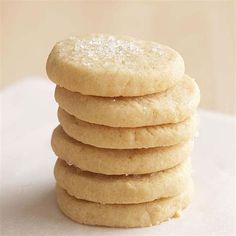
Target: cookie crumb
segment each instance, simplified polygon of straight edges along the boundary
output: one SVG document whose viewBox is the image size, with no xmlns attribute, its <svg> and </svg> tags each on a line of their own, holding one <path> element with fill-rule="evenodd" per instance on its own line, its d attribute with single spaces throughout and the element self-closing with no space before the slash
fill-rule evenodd
<svg viewBox="0 0 236 236">
<path fill-rule="evenodd" d="M 182 213 L 181 209 L 180 211 L 179 209 L 173 216 L 173 218 L 177 218 L 181 217 Z"/>
<path fill-rule="evenodd" d="M 74 165 L 73 164 L 72 162 L 68 161 L 65 162 L 70 166 Z"/>
</svg>

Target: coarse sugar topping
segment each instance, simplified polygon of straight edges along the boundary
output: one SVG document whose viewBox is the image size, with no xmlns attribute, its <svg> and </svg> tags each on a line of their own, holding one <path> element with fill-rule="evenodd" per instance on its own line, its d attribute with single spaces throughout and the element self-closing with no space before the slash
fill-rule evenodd
<svg viewBox="0 0 236 236">
<path fill-rule="evenodd" d="M 142 64 L 143 61 L 147 61 L 154 58 L 154 61 L 163 56 L 166 52 L 162 45 L 152 42 L 147 43 L 143 41 L 127 37 L 118 37 L 100 34 L 97 35 L 93 35 L 89 37 L 81 39 L 74 37 L 68 38 L 71 42 L 70 46 L 70 50 L 71 54 L 70 57 L 73 61 L 77 61 L 85 66 L 91 66 L 99 64 L 104 67 L 115 64 L 129 67 L 133 65 Z"/>
</svg>

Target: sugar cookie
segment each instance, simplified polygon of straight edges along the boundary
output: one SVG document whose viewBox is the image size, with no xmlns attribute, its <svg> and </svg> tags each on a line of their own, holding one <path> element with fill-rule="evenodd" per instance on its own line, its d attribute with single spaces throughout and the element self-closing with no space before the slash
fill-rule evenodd
<svg viewBox="0 0 236 236">
<path fill-rule="evenodd" d="M 182 57 L 175 51 L 167 46 L 152 42 L 139 40 L 129 37 L 116 36 L 99 34 L 95 35 L 94 34 L 83 38 L 71 37 L 63 41 L 57 43 L 52 50 L 48 58 L 46 66 L 48 77 L 57 84 L 71 91 L 81 92 L 81 94 L 110 97 L 125 96 L 140 96 L 154 93 L 166 90 L 175 84 L 184 74 L 185 69 Z"/>
<path fill-rule="evenodd" d="M 109 175 L 136 174 L 142 174 L 151 173 L 171 168 L 177 165 L 189 157 L 193 146 L 193 141 L 184 142 L 174 146 L 143 149 L 130 149 L 124 150 L 99 148 L 84 144 L 69 137 L 63 130 L 61 126 L 58 126 L 53 133 L 51 142 L 53 150 L 58 157 L 79 168 L 82 170 Z"/>
<path fill-rule="evenodd" d="M 93 124 L 82 121 L 67 113 L 63 109 L 59 108 L 58 111 L 58 118 L 61 125 L 66 133 L 73 138 L 83 143 L 92 145 L 98 147 L 104 148 L 123 149 L 146 148 L 162 146 L 168 146 L 177 144 L 190 139 L 194 136 L 197 124 L 195 116 L 192 117 L 182 122 L 174 124 L 168 124 L 157 126 L 152 126 L 136 128 L 116 128 L 100 125 Z"/>
<path fill-rule="evenodd" d="M 58 159 L 54 169 L 54 174 L 58 185 L 67 191 L 71 195 L 77 197 L 75 198 L 96 202 L 107 204 L 120 204 L 137 203 L 153 201 L 153 200 L 165 197 L 169 197 L 177 195 L 184 191 L 190 180 L 190 165 L 189 161 L 185 161 L 174 168 L 150 174 L 142 175 L 133 175 L 127 176 L 123 175 L 117 176 L 111 176 L 82 171 L 80 169 L 73 166 L 69 166 L 65 161 Z"/>
<path fill-rule="evenodd" d="M 57 185 L 57 201 L 60 208 L 64 214 L 73 220 L 81 224 L 96 225 L 112 227 L 122 227 L 126 228 L 133 227 L 145 227 L 155 225 L 174 217 L 183 209 L 187 207 L 190 202 L 192 198 L 193 192 L 193 188 L 192 184 L 188 186 L 184 192 L 174 197 L 160 199 L 145 203 L 120 205 L 121 204 L 101 204 L 77 199 L 71 196 L 64 190 Z"/>
<path fill-rule="evenodd" d="M 86 96 L 76 92 L 72 92 L 66 89 L 57 86 L 55 93 L 55 98 L 61 108 L 81 120 L 91 123 L 115 127 L 138 127 L 180 122 L 191 116 L 195 111 L 199 103 L 200 97 L 199 88 L 193 79 L 185 75 L 176 85 L 164 92 L 138 97 L 126 97 L 110 98 L 90 96 Z"/>
</svg>

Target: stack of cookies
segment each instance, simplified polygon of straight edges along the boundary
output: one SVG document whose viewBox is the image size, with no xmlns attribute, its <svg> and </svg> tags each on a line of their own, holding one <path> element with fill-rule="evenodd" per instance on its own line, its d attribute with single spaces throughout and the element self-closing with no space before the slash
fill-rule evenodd
<svg viewBox="0 0 236 236">
<path fill-rule="evenodd" d="M 190 162 L 190 156 L 197 124 L 195 114 L 200 99 L 200 95 L 198 87 L 194 80 L 185 74 L 184 61 L 178 53 L 169 47 L 152 42 L 143 41 L 127 37 L 118 37 L 107 35 L 92 35 L 82 38 L 72 37 L 56 44 L 49 56 L 47 63 L 47 72 L 50 79 L 57 84 L 55 92 L 55 99 L 59 105 L 58 116 L 60 124 L 54 131 L 52 137 L 52 147 L 58 158 L 54 171 L 57 184 L 56 190 L 59 207 L 65 215 L 80 223 L 92 225 L 100 225 L 112 227 L 141 227 L 155 225 L 178 215 L 190 202 L 193 191 Z"/>
</svg>

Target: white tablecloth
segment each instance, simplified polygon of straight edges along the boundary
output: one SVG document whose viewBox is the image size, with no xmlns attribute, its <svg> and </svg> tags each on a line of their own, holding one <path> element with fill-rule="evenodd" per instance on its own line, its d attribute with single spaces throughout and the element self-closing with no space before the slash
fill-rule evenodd
<svg viewBox="0 0 236 236">
<path fill-rule="evenodd" d="M 1 91 L 1 141 L 2 145 L 1 152 L 1 235 L 26 235 L 51 235 L 104 235 L 189 235 L 234 235 L 235 205 L 235 119 L 229 116 L 204 111 L 200 111 L 200 135 L 197 139 L 192 157 L 194 178 L 196 190 L 194 201 L 183 213 L 181 218 L 175 219 L 150 228 L 132 229 L 113 229 L 101 227 L 93 227 L 77 224 L 65 217 L 57 208 L 54 191 L 55 183 L 53 175 L 53 166 L 56 158 L 50 147 L 50 136 L 53 129 L 57 124 L 56 112 L 57 106 L 54 100 L 54 85 L 48 81 L 35 78 L 18 83 Z"/>
</svg>

